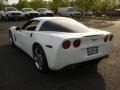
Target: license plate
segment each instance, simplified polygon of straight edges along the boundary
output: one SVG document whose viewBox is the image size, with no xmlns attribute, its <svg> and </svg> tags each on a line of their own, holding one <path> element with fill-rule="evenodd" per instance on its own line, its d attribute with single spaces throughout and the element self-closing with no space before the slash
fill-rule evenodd
<svg viewBox="0 0 120 90">
<path fill-rule="evenodd" d="M 89 47 L 91 48 L 87 48 L 87 54 L 90 55 L 97 54 L 98 52 L 98 47 Z"/>
</svg>

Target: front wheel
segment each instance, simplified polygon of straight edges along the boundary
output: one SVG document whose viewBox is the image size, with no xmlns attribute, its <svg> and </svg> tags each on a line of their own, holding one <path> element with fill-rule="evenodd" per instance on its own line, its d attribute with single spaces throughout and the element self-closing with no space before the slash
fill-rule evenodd
<svg viewBox="0 0 120 90">
<path fill-rule="evenodd" d="M 36 45 L 35 47 L 34 45 L 33 52 L 33 57 L 35 65 L 37 69 L 44 72 L 49 70 L 47 61 L 46 56 L 42 48 L 38 45 Z"/>
</svg>

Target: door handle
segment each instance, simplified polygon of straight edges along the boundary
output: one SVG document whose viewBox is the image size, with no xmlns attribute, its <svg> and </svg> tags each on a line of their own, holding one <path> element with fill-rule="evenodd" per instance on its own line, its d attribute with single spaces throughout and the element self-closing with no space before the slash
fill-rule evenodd
<svg viewBox="0 0 120 90">
<path fill-rule="evenodd" d="M 32 34 L 31 32 L 30 37 L 32 37 L 33 33 Z"/>
</svg>

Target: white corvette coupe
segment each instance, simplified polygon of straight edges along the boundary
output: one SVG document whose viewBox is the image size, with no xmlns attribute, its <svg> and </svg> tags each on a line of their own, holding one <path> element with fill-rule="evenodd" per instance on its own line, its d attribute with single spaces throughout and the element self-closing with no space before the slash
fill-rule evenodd
<svg viewBox="0 0 120 90">
<path fill-rule="evenodd" d="M 18 47 L 27 53 L 34 61 L 37 68 L 38 69 L 41 71 L 45 71 L 50 69 L 54 70 L 58 70 L 61 69 L 66 66 L 74 64 L 88 61 L 92 62 L 94 60 L 98 60 L 99 58 L 99 61 L 107 56 L 111 48 L 112 44 L 113 35 L 109 32 L 93 29 L 89 28 L 85 26 L 79 22 L 75 20 L 70 18 L 60 17 L 38 17 L 40 18 L 35 18 L 29 21 L 22 26 L 12 26 L 9 30 L 9 41 L 11 46 L 16 46 Z"/>
</svg>

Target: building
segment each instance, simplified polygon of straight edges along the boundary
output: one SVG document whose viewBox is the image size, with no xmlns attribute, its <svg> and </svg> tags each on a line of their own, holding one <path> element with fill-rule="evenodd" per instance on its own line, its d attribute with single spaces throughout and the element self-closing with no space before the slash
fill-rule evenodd
<svg viewBox="0 0 120 90">
<path fill-rule="evenodd" d="M 0 0 L 0 2 L 6 5 L 8 5 L 8 0 Z"/>
</svg>

